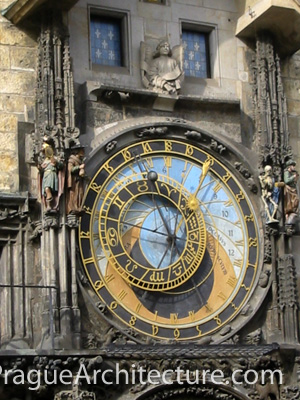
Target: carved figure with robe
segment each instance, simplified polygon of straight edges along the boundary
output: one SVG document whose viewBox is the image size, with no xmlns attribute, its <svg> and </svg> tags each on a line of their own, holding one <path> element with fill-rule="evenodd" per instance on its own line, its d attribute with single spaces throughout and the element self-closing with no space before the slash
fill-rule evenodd
<svg viewBox="0 0 300 400">
<path fill-rule="evenodd" d="M 287 160 L 286 167 L 284 173 L 284 181 L 285 185 L 284 190 L 284 207 L 286 222 L 288 224 L 295 224 L 295 218 L 298 214 L 299 200 L 299 196 L 297 190 L 297 182 L 299 178 L 299 175 L 295 167 L 297 163 L 293 160 Z"/>
<path fill-rule="evenodd" d="M 151 47 L 146 42 L 141 42 L 141 67 L 142 81 L 145 87 L 151 88 L 158 93 L 175 94 L 180 90 L 184 75 L 182 67 L 183 61 L 183 49 L 181 45 L 176 46 L 171 50 L 169 42 L 167 40 L 163 40 L 158 43 L 154 54 Z"/>
<path fill-rule="evenodd" d="M 82 204 L 84 192 L 85 169 L 84 158 L 85 154 L 84 150 L 84 146 L 78 145 L 71 148 L 71 154 L 68 160 L 67 165 L 67 187 L 66 206 L 66 210 L 67 214 L 82 214 Z"/>
<path fill-rule="evenodd" d="M 46 137 L 43 142 L 42 151 L 44 159 L 38 166 L 39 173 L 40 177 L 39 182 L 39 189 L 43 203 L 44 203 L 46 208 L 46 212 L 50 212 L 52 210 L 56 211 L 58 209 L 59 199 L 63 191 L 64 180 L 63 171 L 64 165 L 63 161 L 59 160 L 54 154 L 54 149 L 51 143 L 50 143 Z"/>
</svg>

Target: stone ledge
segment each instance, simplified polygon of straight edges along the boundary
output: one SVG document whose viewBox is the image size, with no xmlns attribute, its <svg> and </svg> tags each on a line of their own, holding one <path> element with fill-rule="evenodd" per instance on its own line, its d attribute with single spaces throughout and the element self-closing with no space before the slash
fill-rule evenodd
<svg viewBox="0 0 300 400">
<path fill-rule="evenodd" d="M 128 102 L 131 98 L 140 96 L 141 100 L 146 99 L 148 103 L 151 99 L 153 109 L 167 111 L 173 111 L 175 104 L 181 101 L 202 104 L 209 104 L 233 106 L 239 106 L 241 100 L 233 96 L 210 96 L 180 95 L 171 95 L 156 93 L 149 89 L 128 87 L 115 85 L 109 85 L 94 81 L 88 81 L 80 87 L 81 97 L 84 101 L 98 101 L 102 96 L 109 97 L 118 95 L 122 103 Z"/>
<path fill-rule="evenodd" d="M 0 205 L 11 206 L 15 205 L 16 206 L 24 205 L 28 201 L 33 204 L 36 202 L 37 198 L 35 197 L 30 196 L 29 193 L 1 193 L 0 196 Z"/>
<path fill-rule="evenodd" d="M 126 344 L 125 346 L 112 344 L 99 349 L 79 350 L 56 350 L 30 349 L 0 350 L 0 356 L 2 357 L 35 356 L 52 356 L 65 357 L 70 356 L 79 357 L 85 357 L 100 356 L 115 358 L 127 359 L 135 357 L 145 359 L 146 356 L 153 359 L 157 358 L 160 359 L 165 357 L 178 358 L 179 356 L 191 359 L 196 358 L 205 358 L 209 357 L 214 358 L 230 356 L 233 357 L 250 356 L 263 356 L 276 351 L 280 351 L 281 346 L 276 343 L 265 345 L 226 345 L 222 344 L 218 345 L 200 345 L 191 343 L 187 344 L 163 344 L 157 343 L 152 345 L 142 344 L 144 345 L 132 344 Z M 299 345 L 293 348 L 299 351 Z"/>
<path fill-rule="evenodd" d="M 242 40 L 248 45 L 253 48 L 255 47 L 255 42 L 257 34 L 261 31 L 267 31 L 273 34 L 274 38 L 274 42 L 276 45 L 276 49 L 282 58 L 294 54 L 300 47 L 300 7 L 294 0 L 264 0 L 262 1 L 258 1 L 238 19 L 236 32 L 236 36 Z"/>
<path fill-rule="evenodd" d="M 67 10 L 71 8 L 78 0 L 63 0 L 59 1 L 50 0 L 52 1 L 46 0 L 17 0 L 0 13 L 14 24 L 17 24 L 25 20 L 43 5 L 43 4 L 48 3 L 51 7 L 55 6 L 63 10 Z"/>
</svg>

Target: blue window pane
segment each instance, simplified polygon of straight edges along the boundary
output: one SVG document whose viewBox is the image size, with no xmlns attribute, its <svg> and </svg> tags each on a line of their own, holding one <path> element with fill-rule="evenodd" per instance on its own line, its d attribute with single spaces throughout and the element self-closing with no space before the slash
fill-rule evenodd
<svg viewBox="0 0 300 400">
<path fill-rule="evenodd" d="M 183 30 L 182 33 L 182 42 L 184 50 L 184 70 L 186 76 L 192 76 L 202 78 L 208 78 L 208 63 L 207 54 L 206 35 L 202 33 L 193 31 Z"/>
<path fill-rule="evenodd" d="M 117 19 L 113 20 L 106 20 L 102 17 L 95 16 L 91 16 L 91 25 L 90 29 L 91 39 L 91 53 L 92 63 L 96 64 L 114 66 L 122 66 L 121 57 L 121 37 L 120 20 Z"/>
</svg>

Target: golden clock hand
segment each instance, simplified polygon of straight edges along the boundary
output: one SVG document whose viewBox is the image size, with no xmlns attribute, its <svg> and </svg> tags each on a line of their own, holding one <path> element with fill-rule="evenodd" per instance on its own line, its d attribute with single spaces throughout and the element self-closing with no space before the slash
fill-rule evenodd
<svg viewBox="0 0 300 400">
<path fill-rule="evenodd" d="M 210 168 L 213 164 L 214 162 L 212 158 L 208 157 L 206 161 L 203 163 L 202 170 L 199 180 L 199 183 L 195 191 L 191 195 L 188 200 L 188 208 L 193 211 L 197 210 L 199 206 L 199 203 L 197 199 L 197 195 L 201 188 L 204 180 Z M 176 236 L 184 220 L 184 218 L 182 218 L 179 223 L 177 228 L 175 224 L 174 233 Z"/>
<path fill-rule="evenodd" d="M 197 195 L 201 188 L 203 182 L 210 168 L 213 164 L 214 162 L 212 158 L 208 157 L 206 161 L 203 163 L 201 175 L 199 179 L 199 183 L 196 189 L 193 194 L 192 193 L 190 197 L 188 200 L 188 206 L 191 210 L 195 211 L 198 208 L 199 204 L 197 199 Z"/>
</svg>

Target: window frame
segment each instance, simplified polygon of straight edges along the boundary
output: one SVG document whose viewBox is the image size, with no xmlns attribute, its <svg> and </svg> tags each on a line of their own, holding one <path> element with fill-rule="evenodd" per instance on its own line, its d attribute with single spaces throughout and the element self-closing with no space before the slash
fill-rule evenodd
<svg viewBox="0 0 300 400">
<path fill-rule="evenodd" d="M 167 4 L 167 0 L 163 0 L 161 1 L 163 2 L 159 3 L 154 0 L 138 0 L 141 2 L 150 4 L 154 4 L 164 6 L 168 5 Z"/>
<path fill-rule="evenodd" d="M 205 34 L 206 53 L 206 57 L 207 77 L 203 77 L 185 76 L 185 79 L 192 82 L 202 80 L 213 79 L 215 78 L 214 67 L 214 61 L 217 57 L 217 51 L 216 30 L 216 26 L 214 25 L 198 23 L 189 21 L 181 20 L 180 23 L 180 36 L 182 41 L 182 35 L 183 31 L 196 32 L 200 34 Z"/>
<path fill-rule="evenodd" d="M 130 73 L 130 66 L 129 37 L 129 13 L 123 10 L 111 9 L 100 7 L 92 6 L 92 5 L 88 7 L 88 18 L 89 26 L 88 24 L 89 38 L 89 64 L 92 71 L 98 72 L 121 73 L 126 74 Z M 107 18 L 111 20 L 115 20 L 119 23 L 120 27 L 121 51 L 121 66 L 116 66 L 104 65 L 92 62 L 91 35 L 91 25 L 92 17 Z"/>
</svg>

